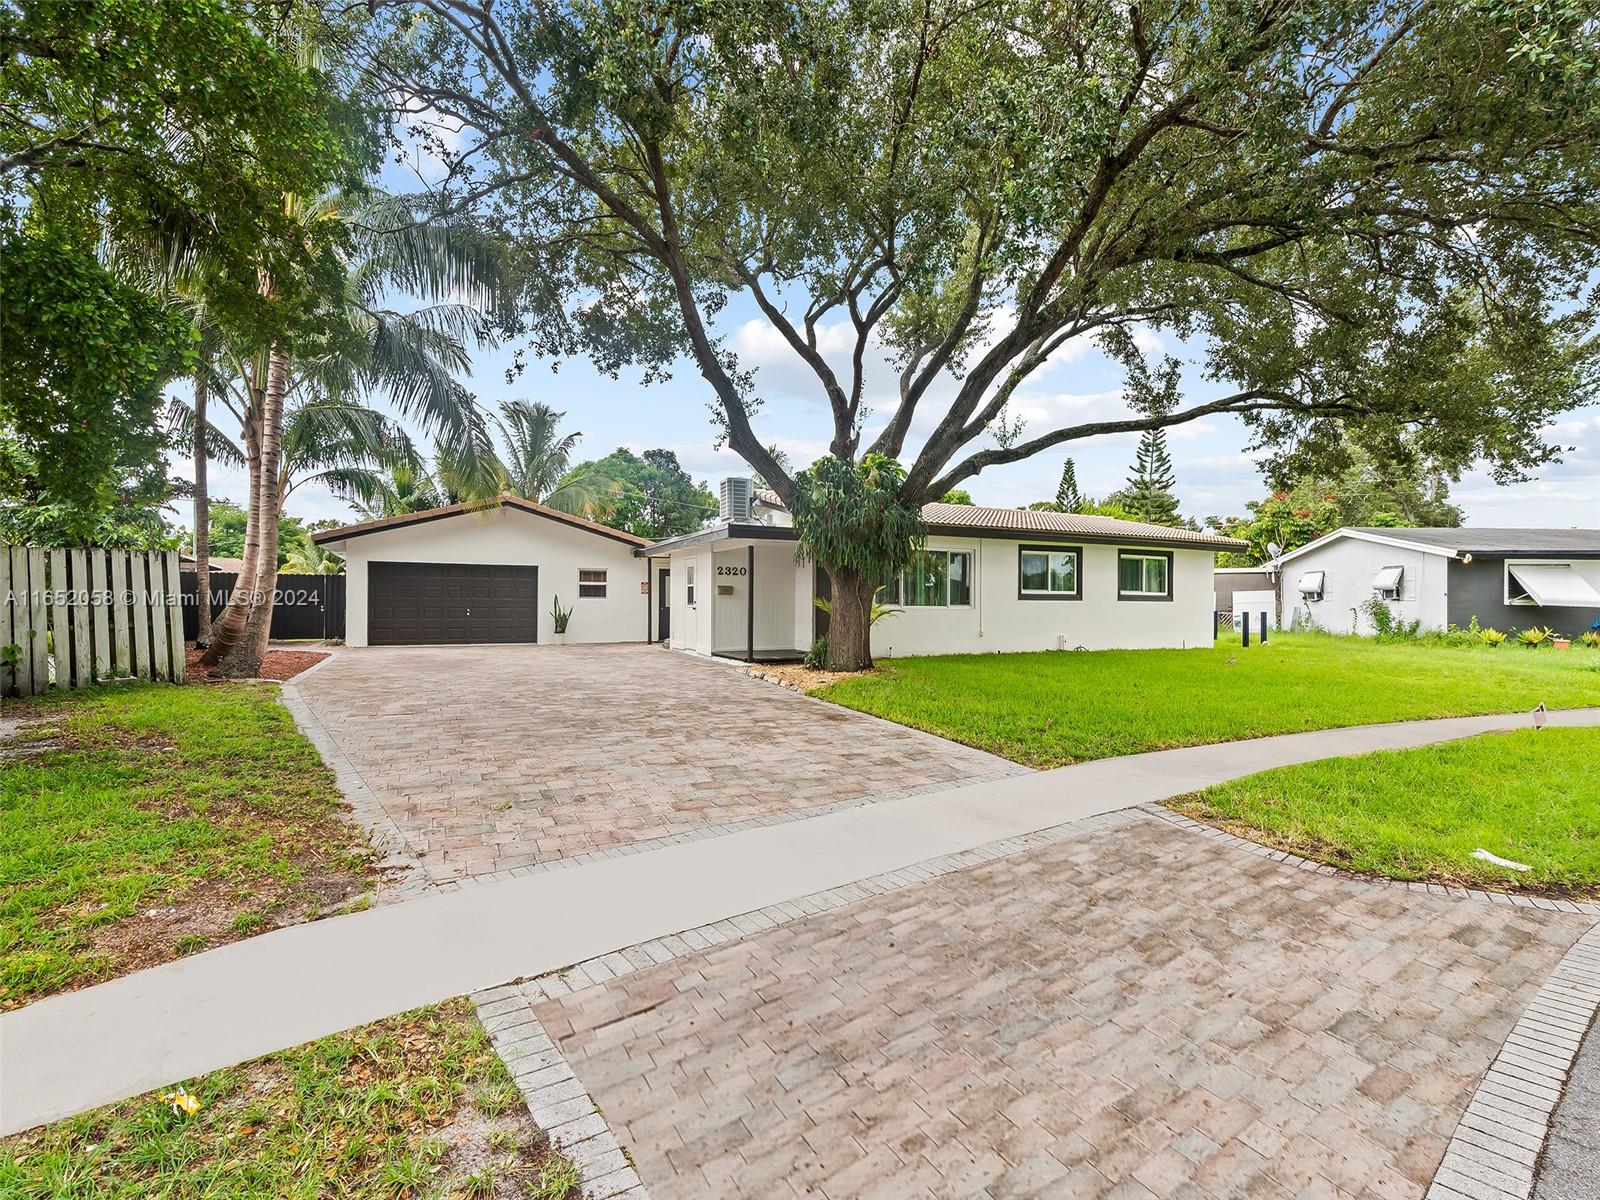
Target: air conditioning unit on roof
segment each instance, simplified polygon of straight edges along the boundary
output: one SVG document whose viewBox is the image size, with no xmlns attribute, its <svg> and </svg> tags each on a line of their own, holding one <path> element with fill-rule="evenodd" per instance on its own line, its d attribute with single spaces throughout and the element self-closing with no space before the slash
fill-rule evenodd
<svg viewBox="0 0 1600 1200">
<path fill-rule="evenodd" d="M 747 477 L 727 477 L 721 480 L 719 500 L 719 517 L 723 522 L 747 522 L 751 520 L 754 495 L 754 482 Z"/>
</svg>

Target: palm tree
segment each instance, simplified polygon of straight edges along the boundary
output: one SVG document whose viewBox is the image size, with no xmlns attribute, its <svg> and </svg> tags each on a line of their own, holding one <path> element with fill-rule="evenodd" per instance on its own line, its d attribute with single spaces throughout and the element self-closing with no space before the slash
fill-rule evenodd
<svg viewBox="0 0 1600 1200">
<path fill-rule="evenodd" d="M 345 566 L 343 557 L 336 552 L 325 550 L 312 541 L 307 543 L 288 554 L 279 569 L 280 574 L 338 575 L 344 572 Z"/>
<path fill-rule="evenodd" d="M 450 502 L 434 477 L 422 464 L 395 464 L 388 465 L 379 478 L 380 487 L 370 499 L 355 498 L 351 501 L 363 519 L 372 520 L 413 513 L 444 506 Z"/>
<path fill-rule="evenodd" d="M 557 510 L 598 519 L 609 511 L 611 498 L 622 492 L 622 482 L 602 472 L 591 471 L 569 478 L 570 459 L 582 433 L 560 434 L 559 427 L 566 414 L 544 403 L 519 400 L 502 401 L 494 424 L 504 445 L 496 491 L 510 493 Z M 441 472 L 450 490 L 470 499 L 490 499 L 458 484 L 459 466 L 447 455 L 441 455 Z"/>
<path fill-rule="evenodd" d="M 501 289 L 494 247 L 471 233 L 448 225 L 417 222 L 401 202 L 381 194 L 352 204 L 337 196 L 294 207 L 303 225 L 342 221 L 350 248 L 343 285 L 323 302 L 333 331 L 322 347 L 290 354 L 278 345 L 252 355 L 235 354 L 237 384 L 226 397 L 241 425 L 252 493 L 243 572 L 228 609 L 217 622 L 204 661 L 231 675 L 255 675 L 266 647 L 277 571 L 277 530 L 284 500 L 306 470 L 359 499 L 376 497 L 374 470 L 389 461 L 412 461 L 395 436 L 400 427 L 358 401 L 377 396 L 431 433 L 464 478 L 477 486 L 496 477 L 497 467 L 486 422 L 456 375 L 470 373 L 472 347 L 494 345 L 493 320 Z M 393 295 L 411 295 L 426 302 L 421 308 L 401 312 L 388 302 Z"/>
</svg>

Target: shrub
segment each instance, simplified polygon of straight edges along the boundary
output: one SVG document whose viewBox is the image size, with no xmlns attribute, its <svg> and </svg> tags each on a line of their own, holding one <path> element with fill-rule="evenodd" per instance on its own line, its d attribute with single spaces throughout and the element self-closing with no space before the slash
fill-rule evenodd
<svg viewBox="0 0 1600 1200">
<path fill-rule="evenodd" d="M 1374 596 L 1361 606 L 1373 624 L 1377 642 L 1388 642 L 1417 641 L 1421 635 L 1421 619 L 1408 622 L 1397 620 L 1388 604 Z"/>
<path fill-rule="evenodd" d="M 1551 643 L 1554 637 L 1554 632 L 1551 628 L 1534 626 L 1517 632 L 1517 638 L 1521 644 L 1530 648 L 1537 648 Z"/>
<path fill-rule="evenodd" d="M 1482 643 L 1491 647 L 1497 647 L 1503 644 L 1507 639 L 1508 635 L 1492 627 L 1481 629 L 1477 636 Z"/>
<path fill-rule="evenodd" d="M 823 636 L 815 639 L 802 661 L 805 666 L 812 669 L 824 669 L 827 662 L 827 638 Z"/>
<path fill-rule="evenodd" d="M 1578 640 L 1582 646 L 1590 648 L 1600 649 L 1600 630 L 1591 629 L 1583 632 L 1580 636 Z"/>
</svg>

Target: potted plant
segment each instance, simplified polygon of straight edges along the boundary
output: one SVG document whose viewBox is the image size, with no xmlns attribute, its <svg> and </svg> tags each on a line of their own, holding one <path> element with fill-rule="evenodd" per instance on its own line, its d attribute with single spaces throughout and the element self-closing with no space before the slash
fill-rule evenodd
<svg viewBox="0 0 1600 1200">
<path fill-rule="evenodd" d="M 1568 649 L 1571 645 L 1571 639 L 1559 634 L 1552 636 L 1552 645 L 1557 650 L 1563 650 Z"/>
<path fill-rule="evenodd" d="M 553 597 L 553 606 L 551 612 L 553 624 L 552 644 L 561 645 L 566 643 L 568 626 L 573 611 L 570 607 L 563 609 L 559 601 L 559 596 Z"/>
</svg>

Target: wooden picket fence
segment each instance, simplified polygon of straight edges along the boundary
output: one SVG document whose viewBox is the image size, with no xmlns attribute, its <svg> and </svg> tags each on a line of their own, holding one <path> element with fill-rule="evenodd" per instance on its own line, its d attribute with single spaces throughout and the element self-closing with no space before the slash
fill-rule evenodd
<svg viewBox="0 0 1600 1200">
<path fill-rule="evenodd" d="M 0 595 L 5 601 L 0 617 L 0 694 L 12 696 L 38 694 L 53 686 L 78 688 L 117 678 L 180 682 L 186 679 L 181 586 L 177 551 L 129 551 L 100 548 L 48 549 L 30 546 L 0 546 Z"/>
</svg>

